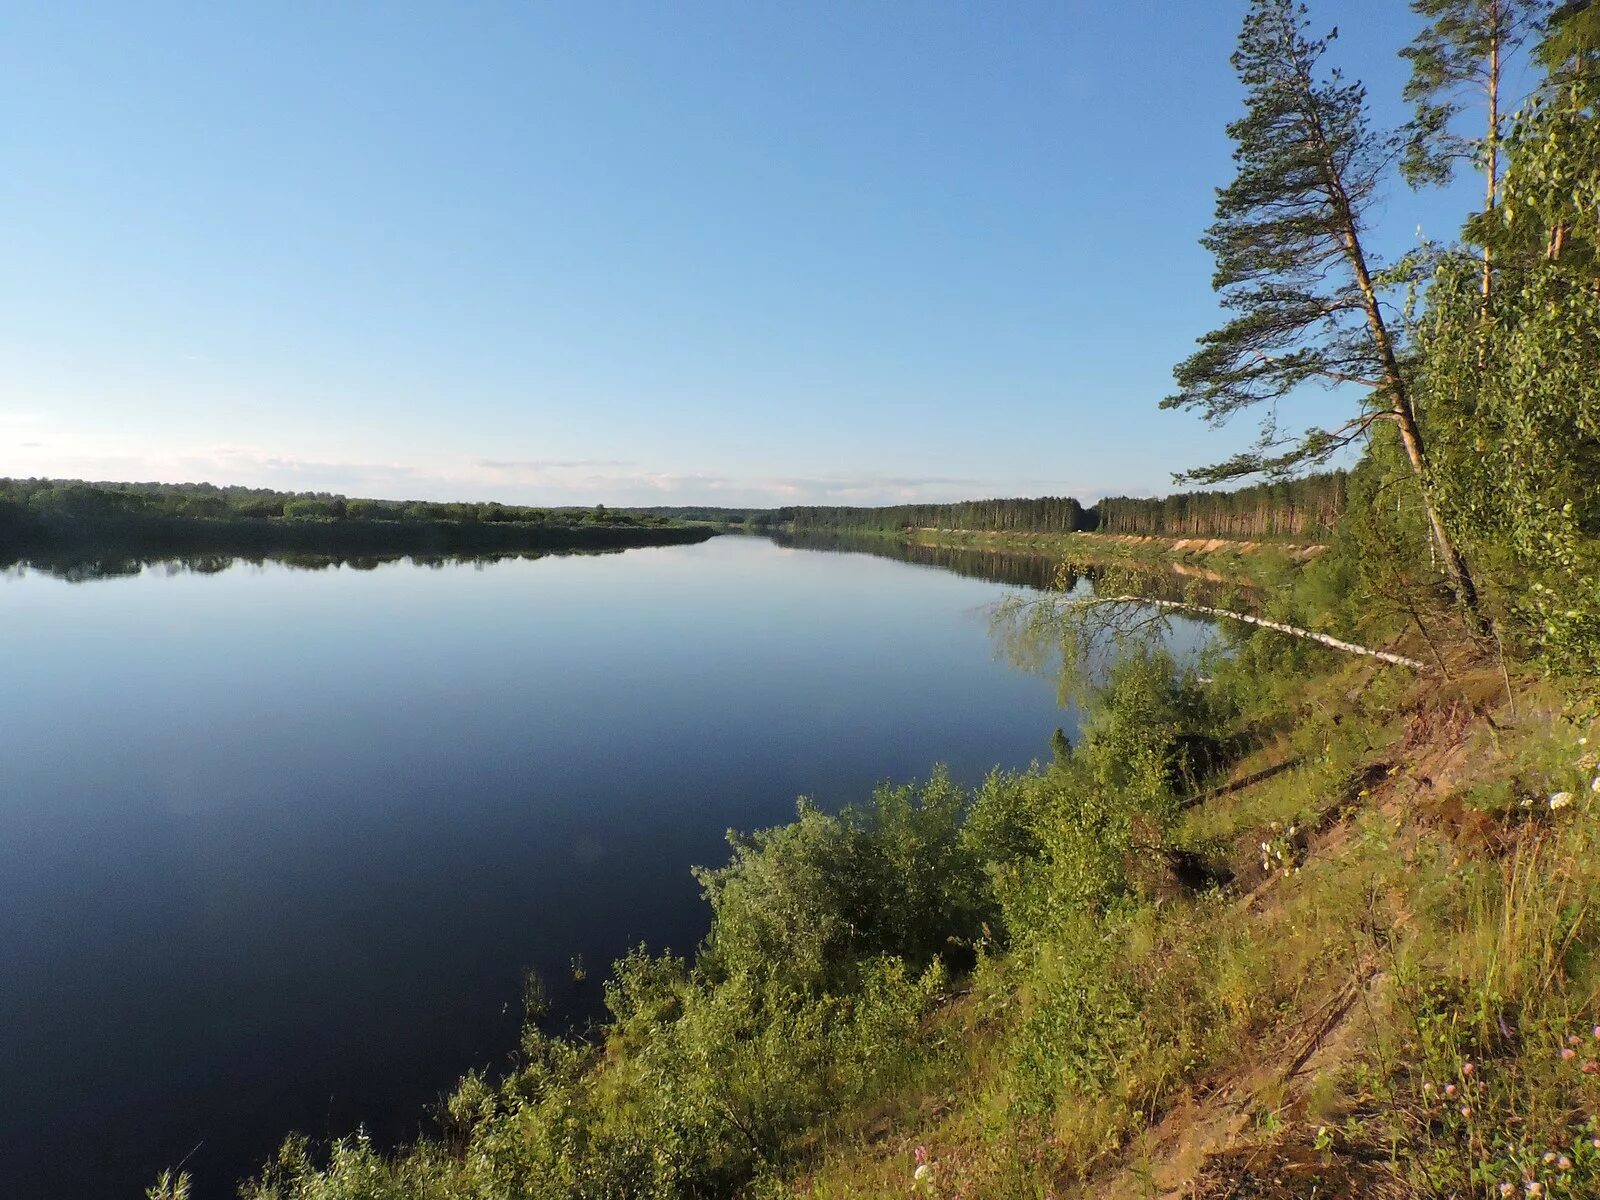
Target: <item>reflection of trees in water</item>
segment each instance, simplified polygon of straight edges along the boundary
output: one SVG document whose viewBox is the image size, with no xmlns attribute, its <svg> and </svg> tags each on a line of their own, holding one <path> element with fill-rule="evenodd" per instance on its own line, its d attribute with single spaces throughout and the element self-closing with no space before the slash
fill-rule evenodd
<svg viewBox="0 0 1600 1200">
<path fill-rule="evenodd" d="M 862 553 L 927 566 L 1024 590 L 999 603 L 992 612 L 990 633 L 999 654 L 1013 666 L 1031 673 L 1057 676 L 1059 702 L 1065 707 L 1082 699 L 1084 687 L 1103 681 L 1112 663 L 1135 641 L 1161 645 L 1181 665 L 1194 666 L 1215 642 L 1217 623 L 1203 616 L 1187 615 L 1150 605 L 1123 606 L 1122 611 L 1138 614 L 1137 629 L 1073 629 L 1060 602 L 1066 597 L 1127 596 L 1173 603 L 1199 604 L 1240 612 L 1260 610 L 1262 595 L 1260 588 L 1243 579 L 1228 580 L 1208 570 L 1175 563 L 1132 561 L 1068 564 L 1046 554 L 928 545 L 884 536 L 810 533 L 772 532 L 774 542 L 792 548 L 844 553 Z"/>
<path fill-rule="evenodd" d="M 33 571 L 73 583 L 137 576 L 150 569 L 168 575 L 220 573 L 236 566 L 263 566 L 270 564 L 297 571 L 322 571 L 336 569 L 368 571 L 399 564 L 438 569 L 454 565 L 487 566 L 506 561 L 529 560 L 551 557 L 614 555 L 625 552 L 621 547 L 587 550 L 539 551 L 505 551 L 489 553 L 354 555 L 296 553 L 266 554 L 151 554 L 147 555 L 39 554 L 0 557 L 0 572 Z"/>
<path fill-rule="evenodd" d="M 960 575 L 1037 590 L 1047 590 L 1055 585 L 1057 566 L 1055 560 L 1046 556 L 958 547 L 933 546 L 904 541 L 897 538 L 862 534 L 810 532 L 798 534 L 776 531 L 770 535 L 776 544 L 791 548 L 846 553 L 862 553 L 946 570 Z"/>
<path fill-rule="evenodd" d="M 134 574 L 156 563 L 179 563 L 195 573 L 215 572 L 235 562 L 278 562 L 305 570 L 344 566 L 362 570 L 405 559 L 424 564 L 490 560 L 557 553 L 610 551 L 698 542 L 714 536 L 710 528 L 687 526 L 588 524 L 563 525 L 432 521 L 208 520 L 181 516 L 80 521 L 53 520 L 20 527 L 0 521 L 0 570 L 20 562 L 65 579 L 80 580 Z"/>
<path fill-rule="evenodd" d="M 1050 555 L 984 548 L 929 545 L 892 537 L 842 533 L 793 533 L 773 531 L 772 541 L 790 548 L 847 553 L 863 553 L 936 568 L 1000 584 L 1033 590 L 1071 592 L 1085 585 L 1099 592 L 1111 587 L 1155 599 L 1240 607 L 1241 592 L 1247 597 L 1252 589 L 1248 581 L 1227 579 L 1217 574 L 1183 564 L 1135 563 L 1067 564 Z"/>
</svg>

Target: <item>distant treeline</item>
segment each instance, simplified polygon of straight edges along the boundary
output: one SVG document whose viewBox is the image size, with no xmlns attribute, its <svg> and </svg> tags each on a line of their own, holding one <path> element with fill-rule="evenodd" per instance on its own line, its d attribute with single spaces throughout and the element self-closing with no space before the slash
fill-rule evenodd
<svg viewBox="0 0 1600 1200">
<path fill-rule="evenodd" d="M 365 499 L 324 492 L 287 492 L 236 486 L 221 487 L 207 483 L 129 483 L 36 479 L 0 479 L 0 520 L 16 520 L 26 516 L 71 518 L 75 520 L 154 516 L 226 519 L 340 520 L 513 523 L 569 525 L 666 525 L 669 519 L 639 510 L 610 510 L 600 504 L 591 509 L 529 507 L 490 502 L 443 502 Z"/>
<path fill-rule="evenodd" d="M 876 507 L 797 507 L 774 510 L 774 519 L 800 533 L 811 531 L 897 531 L 909 528 L 1050 533 L 1085 532 L 1179 536 L 1320 538 L 1331 532 L 1346 507 L 1346 473 L 1337 471 L 1289 481 L 1259 484 L 1231 491 L 1201 491 L 1176 493 L 1163 498 L 1110 497 L 1087 509 L 1072 497 L 993 499 L 944 504 L 922 504 Z"/>
<path fill-rule="evenodd" d="M 1321 538 L 1332 532 L 1346 506 L 1347 475 L 1342 470 L 1288 481 L 1259 484 L 1231 491 L 1200 491 L 1177 493 L 1158 499 L 1114 497 L 1101 500 L 1095 507 L 1098 531 L 1117 534 L 1224 537 L 1286 537 Z"/>
<path fill-rule="evenodd" d="M 720 524 L 743 524 L 753 526 L 772 526 L 780 521 L 780 510 L 749 507 L 726 507 L 699 505 L 684 506 L 652 506 L 627 508 L 627 512 L 682 521 L 705 522 Z"/>
<path fill-rule="evenodd" d="M 1042 498 L 991 499 L 941 504 L 915 504 L 881 507 L 797 507 L 777 509 L 778 520 L 791 526 L 797 533 L 812 530 L 895 530 L 909 528 L 1052 532 L 1072 532 L 1095 528 L 1092 515 L 1072 497 L 1046 497 Z"/>
<path fill-rule="evenodd" d="M 74 480 L 0 479 L 0 550 L 92 546 L 102 550 L 253 553 L 287 551 L 320 554 L 432 554 L 521 550 L 618 548 L 702 540 L 711 532 L 656 516 L 605 509 L 549 509 L 505 504 L 354 499 L 331 493 L 294 493 L 206 484 L 94 483 Z"/>
<path fill-rule="evenodd" d="M 1043 533 L 1097 532 L 1177 536 L 1322 538 L 1331 531 L 1345 508 L 1346 475 L 1335 472 L 1228 491 L 1184 492 L 1161 498 L 1111 497 L 1088 509 L 1073 497 L 1012 498 L 874 507 L 798 506 L 771 509 L 692 506 L 610 509 L 547 508 L 488 502 L 437 502 L 351 498 L 327 492 L 287 492 L 212 484 L 94 483 L 74 480 L 0 479 L 0 544 L 57 544 L 105 533 L 130 546 L 146 540 L 170 549 L 299 550 L 318 553 L 433 552 L 616 546 L 699 539 L 685 523 L 738 524 L 761 531 L 778 525 L 797 532 L 895 532 L 910 529 Z"/>
</svg>

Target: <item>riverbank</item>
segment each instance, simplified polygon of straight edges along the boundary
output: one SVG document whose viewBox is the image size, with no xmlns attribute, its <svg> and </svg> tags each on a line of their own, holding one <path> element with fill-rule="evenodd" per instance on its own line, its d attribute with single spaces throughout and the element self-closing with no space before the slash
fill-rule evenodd
<svg viewBox="0 0 1600 1200">
<path fill-rule="evenodd" d="M 1166 561 L 1220 568 L 1248 565 L 1252 560 L 1274 559 L 1299 566 L 1323 553 L 1327 547 L 1317 543 L 1201 537 L 1173 537 L 1089 532 L 1045 533 L 1026 531 L 977 531 L 923 528 L 906 530 L 904 538 L 919 544 L 1046 555 L 1071 562 Z"/>
<path fill-rule="evenodd" d="M 887 788 L 837 817 L 803 805 L 796 823 L 734 839 L 730 864 L 697 873 L 713 912 L 712 932 L 693 961 L 638 953 L 619 963 L 606 992 L 611 1020 L 588 1042 L 542 1032 L 535 993 L 519 1066 L 502 1079 L 469 1074 L 446 1103 L 436 1132 L 394 1158 L 357 1139 L 325 1153 L 297 1139 L 249 1190 L 252 1200 L 393 1196 L 568 1195 L 954 1196 L 1250 1196 L 1475 1194 L 1506 1180 L 1585 1192 L 1600 1182 L 1595 1041 L 1600 857 L 1597 763 L 1555 690 L 1531 675 L 1502 676 L 1461 650 L 1443 677 L 1357 660 L 1258 632 L 1199 674 L 1177 673 L 1165 655 L 1131 646 L 1092 695 L 1076 746 L 1059 741 L 1045 765 L 963 790 L 939 772 L 923 784 Z"/>
</svg>

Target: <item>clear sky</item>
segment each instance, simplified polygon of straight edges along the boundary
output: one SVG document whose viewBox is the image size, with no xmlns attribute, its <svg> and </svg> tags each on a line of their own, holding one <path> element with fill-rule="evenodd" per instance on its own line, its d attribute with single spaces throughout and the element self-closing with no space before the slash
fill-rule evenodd
<svg viewBox="0 0 1600 1200">
<path fill-rule="evenodd" d="M 1208 258 L 1196 243 L 1231 167 L 1224 126 L 1240 109 L 1229 60 L 1243 0 L 1122 3 L 377 3 L 118 3 L 9 5 L 0 30 L 0 474 L 213 481 L 377 496 L 623 504 L 869 503 L 1004 494 L 1163 493 L 1174 470 L 1221 458 L 1250 439 L 1252 424 L 1212 432 L 1193 416 L 1156 410 L 1174 364 L 1217 319 Z M 1371 86 L 1379 117 L 1394 119 L 1413 19 L 1401 0 L 1314 3 L 1317 22 L 1341 26 L 1336 58 Z M 1452 236 L 1476 192 L 1470 181 L 1445 194 L 1390 189 L 1379 230 L 1388 249 Z M 1284 419 L 1297 428 L 1336 402 L 1316 396 Z"/>
</svg>

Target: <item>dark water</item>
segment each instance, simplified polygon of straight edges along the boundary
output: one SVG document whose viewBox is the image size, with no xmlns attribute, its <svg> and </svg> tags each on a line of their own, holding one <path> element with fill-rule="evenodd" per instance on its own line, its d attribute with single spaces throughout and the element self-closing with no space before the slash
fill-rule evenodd
<svg viewBox="0 0 1600 1200">
<path fill-rule="evenodd" d="M 223 1195 L 293 1128 L 322 1137 L 366 1125 L 384 1140 L 415 1135 L 421 1110 L 469 1066 L 502 1062 L 515 1042 L 520 977 L 531 967 L 546 978 L 559 1010 L 577 1020 L 596 1010 L 603 967 L 635 943 L 692 950 L 708 919 L 687 867 L 725 859 L 724 829 L 785 821 L 801 793 L 831 806 L 864 796 L 878 779 L 922 776 L 939 760 L 964 779 L 1047 755 L 1050 731 L 1073 720 L 1055 707 L 1055 681 L 998 662 L 982 608 L 1016 586 L 1018 566 L 977 578 L 862 554 L 826 553 L 727 536 L 698 546 L 463 564 L 362 563 L 324 570 L 210 560 L 188 570 L 108 564 L 0 577 L 4 692 L 0 717 L 0 1196 L 86 1198 L 137 1195 L 158 1168 L 186 1158 L 204 1196 Z M 591 967 L 587 985 L 573 985 L 569 964 L 578 955 Z"/>
</svg>

